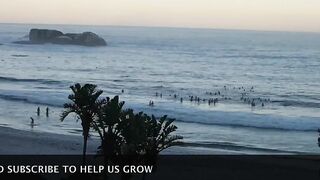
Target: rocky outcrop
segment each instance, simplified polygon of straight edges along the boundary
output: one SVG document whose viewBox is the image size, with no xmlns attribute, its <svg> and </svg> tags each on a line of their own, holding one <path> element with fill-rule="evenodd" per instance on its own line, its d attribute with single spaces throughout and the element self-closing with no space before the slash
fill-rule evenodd
<svg viewBox="0 0 320 180">
<path fill-rule="evenodd" d="M 40 29 L 31 29 L 29 33 L 29 40 L 35 42 L 46 42 L 51 41 L 57 37 L 61 36 L 64 34 L 61 32 L 56 30 Z"/>
<path fill-rule="evenodd" d="M 67 33 L 65 34 L 60 31 L 55 30 L 43 29 L 31 29 L 29 33 L 29 41 L 17 41 L 14 43 L 25 44 L 41 44 L 45 43 L 62 44 L 82 45 L 83 46 L 106 46 L 107 44 L 105 40 L 101 37 L 96 34 L 91 32 L 77 33 Z"/>
</svg>

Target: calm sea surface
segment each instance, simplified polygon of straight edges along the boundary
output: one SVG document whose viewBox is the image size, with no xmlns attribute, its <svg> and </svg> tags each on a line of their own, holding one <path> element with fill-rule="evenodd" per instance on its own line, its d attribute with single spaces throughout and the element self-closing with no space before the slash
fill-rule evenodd
<svg viewBox="0 0 320 180">
<path fill-rule="evenodd" d="M 76 82 L 97 84 L 104 92 L 104 96 L 120 95 L 121 100 L 126 101 L 126 107 L 160 116 L 166 114 L 176 119 L 179 134 L 183 135 L 187 147 L 196 151 L 238 153 L 319 153 L 316 130 L 320 127 L 320 34 L 313 33 L 271 32 L 193 29 L 126 27 L 94 26 L 32 25 L 0 24 L 0 86 L 0 125 L 19 129 L 81 135 L 80 123 L 71 118 L 63 122 L 58 121 L 59 116 L 70 92 L 69 86 Z M 95 48 L 69 45 L 65 46 L 48 44 L 42 45 L 22 45 L 10 43 L 25 38 L 31 28 L 45 28 L 62 30 L 64 32 L 75 32 L 92 31 L 106 39 L 108 46 Z M 36 118 L 36 127 L 30 128 L 30 117 Z M 219 98 L 216 105 L 208 104 L 209 98 Z M 51 111 L 49 119 L 45 117 L 45 109 L 48 105 Z M 35 116 L 38 105 L 43 110 L 40 117 Z M 154 101 L 154 107 L 147 106 L 150 100 Z M 200 101 L 189 101 L 193 97 L 199 97 Z M 156 96 L 157 92 L 162 94 L 162 98 Z M 255 106 L 251 106 L 253 98 Z M 121 93 L 122 88 L 125 92 Z"/>
</svg>

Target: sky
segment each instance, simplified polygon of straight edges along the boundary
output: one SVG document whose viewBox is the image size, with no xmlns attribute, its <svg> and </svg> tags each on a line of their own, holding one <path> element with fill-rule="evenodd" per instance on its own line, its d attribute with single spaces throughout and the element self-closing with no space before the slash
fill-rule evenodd
<svg viewBox="0 0 320 180">
<path fill-rule="evenodd" d="M 48 24 L 68 24 L 101 25 L 140 26 L 188 27 L 201 28 L 236 29 L 263 30 L 320 32 L 320 0 L 0 0 L 0 23 L 25 23 Z"/>
</svg>

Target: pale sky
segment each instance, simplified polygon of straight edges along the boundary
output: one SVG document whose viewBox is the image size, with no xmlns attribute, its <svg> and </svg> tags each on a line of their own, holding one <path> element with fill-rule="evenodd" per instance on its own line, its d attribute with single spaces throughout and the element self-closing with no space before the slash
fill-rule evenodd
<svg viewBox="0 0 320 180">
<path fill-rule="evenodd" d="M 320 32 L 320 0 L 0 0 L 0 23 L 26 23 L 61 24 L 113 25 L 140 26 L 192 27 L 207 28 L 240 29 L 265 30 L 298 31 L 305 31 Z"/>
</svg>

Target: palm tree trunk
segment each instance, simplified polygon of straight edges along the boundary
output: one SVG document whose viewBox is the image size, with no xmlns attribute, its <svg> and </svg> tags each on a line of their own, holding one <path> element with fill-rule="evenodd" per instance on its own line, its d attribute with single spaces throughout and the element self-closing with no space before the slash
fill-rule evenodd
<svg viewBox="0 0 320 180">
<path fill-rule="evenodd" d="M 83 138 L 84 142 L 83 143 L 83 165 L 87 164 L 86 163 L 86 154 L 87 144 L 87 140 L 88 136 L 86 135 L 84 135 Z"/>
</svg>

